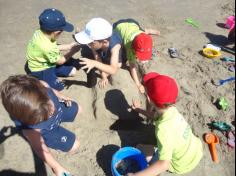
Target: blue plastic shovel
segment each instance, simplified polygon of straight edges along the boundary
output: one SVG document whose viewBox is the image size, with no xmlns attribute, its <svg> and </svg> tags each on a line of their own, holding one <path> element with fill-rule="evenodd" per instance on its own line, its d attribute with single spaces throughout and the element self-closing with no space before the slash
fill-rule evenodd
<svg viewBox="0 0 236 176">
<path fill-rule="evenodd" d="M 229 82 L 234 81 L 235 81 L 235 77 L 231 77 L 231 78 L 224 80 L 220 80 L 219 82 L 219 86 L 221 86 Z"/>
</svg>

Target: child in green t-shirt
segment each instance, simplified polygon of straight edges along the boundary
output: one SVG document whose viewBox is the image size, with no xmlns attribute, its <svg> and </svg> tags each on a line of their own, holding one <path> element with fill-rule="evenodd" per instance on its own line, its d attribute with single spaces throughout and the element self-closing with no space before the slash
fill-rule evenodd
<svg viewBox="0 0 236 176">
<path fill-rule="evenodd" d="M 93 53 L 95 60 L 92 60 L 92 58 L 81 58 L 81 64 L 86 65 L 82 68 L 88 69 L 88 72 L 94 68 L 98 69 L 101 73 L 102 79 L 100 82 L 101 87 L 107 86 L 108 82 L 107 76 L 116 74 L 119 68 L 128 61 L 129 63 L 129 69 L 133 80 L 141 93 L 145 93 L 145 89 L 139 79 L 137 70 L 136 63 L 144 63 L 152 59 L 152 55 L 153 43 L 151 35 L 158 35 L 161 33 L 159 31 L 151 29 L 147 29 L 143 30 L 138 23 L 134 19 L 121 20 L 112 26 L 109 22 L 101 18 L 94 18 L 87 23 L 85 30 L 75 35 L 76 41 L 81 44 L 88 45 L 91 49 Z"/>
<path fill-rule="evenodd" d="M 74 76 L 76 72 L 76 60 L 70 59 L 79 49 L 79 45 L 75 42 L 68 44 L 62 45 L 58 45 L 56 40 L 57 40 L 63 31 L 72 32 L 74 28 L 73 25 L 67 22 L 63 13 L 56 9 L 46 9 L 40 14 L 39 19 L 40 29 L 36 30 L 28 44 L 26 53 L 27 63 L 25 67 L 26 72 L 31 75 L 37 78 L 46 82 L 53 88 L 60 91 L 64 88 L 63 84 L 57 79 L 58 76 L 65 77 Z M 64 56 L 61 52 L 63 51 L 67 53 Z"/>
<path fill-rule="evenodd" d="M 144 76 L 144 85 L 146 89 L 151 102 L 154 103 L 155 108 L 156 112 L 147 111 L 140 109 L 140 103 L 134 101 L 133 105 L 133 109 L 151 118 L 156 117 L 155 120 L 157 144 L 157 150 L 155 150 L 155 146 L 149 146 L 141 145 L 137 146 L 147 155 L 147 159 L 150 163 L 150 166 L 145 170 L 132 174 L 128 174 L 128 176 L 155 176 L 160 174 L 168 170 L 169 171 L 176 174 L 184 174 L 192 171 L 199 163 L 203 155 L 202 146 L 200 139 L 195 136 L 192 132 L 191 128 L 189 125 L 174 105 L 176 101 L 178 94 L 178 88 L 175 80 L 167 76 L 156 74 L 158 73 L 150 73 Z"/>
</svg>

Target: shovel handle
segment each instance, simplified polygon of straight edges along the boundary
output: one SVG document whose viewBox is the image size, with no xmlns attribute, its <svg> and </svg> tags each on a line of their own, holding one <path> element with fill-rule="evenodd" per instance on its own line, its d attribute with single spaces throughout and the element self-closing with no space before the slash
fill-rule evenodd
<svg viewBox="0 0 236 176">
<path fill-rule="evenodd" d="M 216 148 L 216 144 L 212 143 L 214 144 L 210 144 L 209 147 L 212 159 L 215 163 L 219 163 L 219 161 Z"/>
</svg>

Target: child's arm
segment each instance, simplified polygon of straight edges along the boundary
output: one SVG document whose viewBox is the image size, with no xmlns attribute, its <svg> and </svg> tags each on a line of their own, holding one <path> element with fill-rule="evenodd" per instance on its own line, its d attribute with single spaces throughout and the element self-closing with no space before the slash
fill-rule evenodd
<svg viewBox="0 0 236 176">
<path fill-rule="evenodd" d="M 99 87 L 101 88 L 105 88 L 108 84 L 109 82 L 107 78 L 109 75 L 106 73 L 102 71 L 100 71 L 100 72 L 102 78 L 99 83 Z M 94 59 L 99 62 L 102 63 L 102 60 L 96 50 L 94 50 L 91 46 L 90 50 L 91 49 L 94 56 Z"/>
<path fill-rule="evenodd" d="M 74 99 L 68 98 L 70 97 L 65 96 L 60 92 L 59 91 L 54 89 L 49 86 L 47 82 L 40 80 L 40 82 L 44 87 L 49 88 L 50 88 L 59 99 L 68 100 L 72 101 Z"/>
<path fill-rule="evenodd" d="M 74 46 L 63 56 L 55 63 L 58 65 L 62 65 L 66 63 L 67 61 L 71 59 L 73 55 L 77 53 L 80 49 L 81 48 L 80 45 L 76 45 Z"/>
<path fill-rule="evenodd" d="M 60 92 L 54 89 L 52 89 L 54 93 L 59 99 L 59 101 L 64 102 L 64 103 L 66 106 L 67 107 L 71 107 L 72 105 L 72 101 L 75 101 L 73 99 L 64 95 Z M 79 107 L 80 113 L 81 111 L 81 109 L 83 108 Z"/>
<path fill-rule="evenodd" d="M 30 144 L 33 149 L 36 153 L 43 161 L 49 165 L 55 174 L 56 176 L 60 176 L 64 174 L 62 173 L 69 173 L 66 169 L 61 166 L 53 157 L 50 151 L 44 142 L 44 140 L 41 135 L 39 131 L 37 130 L 23 130 L 23 133 L 25 137 L 26 137 Z"/>
<path fill-rule="evenodd" d="M 145 33 L 149 35 L 155 35 L 159 36 L 160 35 L 160 31 L 152 29 L 145 29 Z"/>
<path fill-rule="evenodd" d="M 101 72 L 101 76 L 102 78 L 99 83 L 99 87 L 101 88 L 105 88 L 108 84 L 109 82 L 108 77 L 109 75 L 104 72 Z"/>
<path fill-rule="evenodd" d="M 142 114 L 147 117 L 151 119 L 152 118 L 154 117 L 155 113 L 151 111 L 151 109 L 149 106 L 148 110 L 145 110 L 141 108 L 141 104 L 140 101 L 133 100 L 133 102 L 132 109 L 141 114 Z"/>
<path fill-rule="evenodd" d="M 110 65 L 104 64 L 100 62 L 93 60 L 85 58 L 81 58 L 81 64 L 86 66 L 81 68 L 83 69 L 88 69 L 88 74 L 93 68 L 97 68 L 97 69 L 110 75 L 115 75 L 119 68 L 119 52 L 121 48 L 121 45 L 117 44 L 111 51 L 111 63 Z"/>
<path fill-rule="evenodd" d="M 45 87 L 52 89 L 52 90 L 57 97 L 58 97 L 62 102 L 63 100 L 67 107 L 70 107 L 72 104 L 73 99 L 72 99 L 68 97 L 63 95 L 63 94 L 56 90 L 52 88 L 50 88 L 50 86 L 45 82 L 40 80 L 41 84 Z M 81 107 L 78 108 L 81 109 Z"/>
<path fill-rule="evenodd" d="M 139 90 L 143 95 L 145 92 L 145 88 L 144 87 L 139 80 L 137 72 L 136 65 L 130 62 L 130 72 L 131 76 Z"/>
<path fill-rule="evenodd" d="M 70 50 L 74 47 L 80 45 L 78 43 L 74 42 L 73 42 L 69 44 L 64 44 L 58 45 L 59 50 L 62 51 L 66 51 Z"/>
<path fill-rule="evenodd" d="M 170 166 L 170 161 L 157 161 L 157 162 L 151 165 L 151 166 L 144 170 L 140 172 L 132 174 L 128 174 L 128 176 L 156 176 L 168 170 Z"/>
</svg>

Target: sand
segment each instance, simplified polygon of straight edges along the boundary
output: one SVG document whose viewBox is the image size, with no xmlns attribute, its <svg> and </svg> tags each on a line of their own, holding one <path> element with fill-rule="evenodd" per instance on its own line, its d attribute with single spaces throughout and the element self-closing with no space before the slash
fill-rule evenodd
<svg viewBox="0 0 236 176">
<path fill-rule="evenodd" d="M 43 9 L 50 7 L 58 8 L 64 12 L 68 20 L 80 28 L 90 19 L 94 17 L 102 17 L 112 22 L 126 18 L 134 18 L 144 27 L 151 27 L 161 30 L 161 37 L 154 37 L 155 49 L 161 55 L 151 63 L 147 70 L 154 71 L 174 77 L 177 81 L 180 89 L 180 94 L 177 106 L 192 127 L 195 134 L 202 139 L 203 134 L 210 131 L 207 124 L 213 120 L 230 123 L 235 120 L 235 86 L 233 82 L 220 87 L 213 86 L 212 80 L 224 79 L 234 75 L 227 68 L 219 59 L 213 60 L 207 59 L 198 53 L 206 43 L 213 42 L 219 44 L 226 44 L 228 30 L 220 27 L 225 21 L 228 16 L 234 14 L 235 5 L 233 0 L 196 1 L 190 0 L 148 0 L 144 1 L 138 0 L 105 0 L 101 1 L 91 0 L 87 1 L 83 0 L 43 0 L 39 1 L 25 0 L 10 0 L 6 1 L 0 0 L 0 46 L 1 50 L 0 54 L 1 82 L 11 75 L 24 73 L 23 66 L 25 62 L 25 54 L 27 42 L 38 27 L 37 17 Z M 112 156 L 120 147 L 129 146 L 134 146 L 140 143 L 155 144 L 154 126 L 135 120 L 139 115 L 129 111 L 132 99 L 140 99 L 145 107 L 145 97 L 139 94 L 127 70 L 120 70 L 113 79 L 113 84 L 102 90 L 97 87 L 93 89 L 86 88 L 83 83 L 87 79 L 84 71 L 79 71 L 75 78 L 70 79 L 72 84 L 63 93 L 74 98 L 83 108 L 83 114 L 72 123 L 62 124 L 72 131 L 79 137 L 81 144 L 79 152 L 73 156 L 56 151 L 52 151 L 56 159 L 75 176 L 111 176 L 110 165 Z M 0 175 L 41 175 L 52 175 L 52 171 L 34 156 L 28 143 L 20 136 L 16 132 L 11 121 L 2 106 L 0 106 L 0 161 Z M 208 146 L 204 143 L 204 157 L 199 166 L 187 176 L 231 176 L 235 175 L 235 151 L 227 147 L 225 135 L 216 131 L 222 141 L 217 147 L 220 160 L 220 164 L 215 164 L 211 161 Z M 226 97 L 230 104 L 230 109 L 225 112 L 217 109 L 214 104 L 215 100 L 222 96 Z M 169 47 L 176 47 L 181 54 L 181 59 L 171 59 L 167 52 Z M 199 30 L 186 24 L 185 19 L 190 17 L 197 21 L 200 25 Z M 59 43 L 72 42 L 71 33 L 63 33 Z M 223 56 L 232 56 L 227 52 L 223 52 Z M 117 120 L 117 119 L 132 119 L 128 121 Z M 167 173 L 162 176 L 172 175 Z"/>
</svg>

